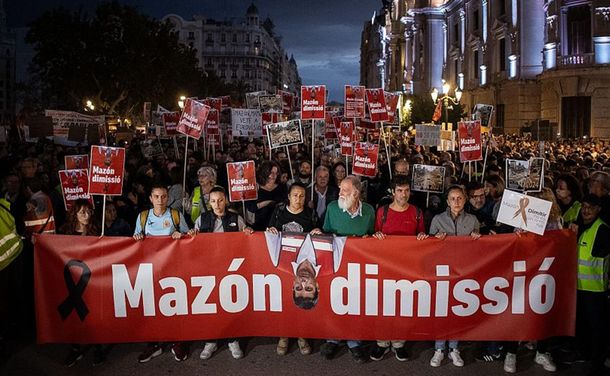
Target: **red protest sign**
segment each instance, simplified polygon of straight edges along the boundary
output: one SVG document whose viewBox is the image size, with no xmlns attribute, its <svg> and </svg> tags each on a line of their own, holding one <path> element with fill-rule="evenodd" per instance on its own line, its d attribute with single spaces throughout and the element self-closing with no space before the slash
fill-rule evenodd
<svg viewBox="0 0 610 376">
<path fill-rule="evenodd" d="M 220 134 L 207 134 L 206 137 L 209 146 L 211 146 L 220 147 L 221 143 L 220 144 L 221 136 Z"/>
<path fill-rule="evenodd" d="M 326 87 L 323 85 L 317 85 L 315 86 L 301 86 L 301 119 L 316 119 L 325 120 L 326 95 Z"/>
<path fill-rule="evenodd" d="M 285 91 L 279 90 L 277 92 L 280 96 L 281 94 L 283 108 L 282 108 L 284 116 L 285 115 L 290 115 L 293 109 L 294 102 L 294 98 L 293 94 L 290 93 Z"/>
<path fill-rule="evenodd" d="M 365 86 L 359 86 L 345 85 L 344 94 L 344 116 L 348 118 L 363 118 L 365 115 Z"/>
<path fill-rule="evenodd" d="M 89 184 L 88 169 L 69 169 L 65 170 L 59 170 L 59 177 L 64 201 L 65 209 L 69 210 L 77 199 L 85 199 L 92 203 L 94 203 L 89 193 Z"/>
<path fill-rule="evenodd" d="M 89 169 L 89 156 L 85 154 L 81 155 L 67 155 L 64 157 L 65 165 L 65 170 L 82 169 Z"/>
<path fill-rule="evenodd" d="M 267 125 L 277 123 L 279 120 L 279 114 L 277 113 L 272 113 L 266 112 L 261 114 L 262 122 L 262 135 L 265 136 L 267 135 Z"/>
<path fill-rule="evenodd" d="M 357 142 L 355 144 L 353 158 L 352 173 L 355 175 L 373 177 L 377 175 L 378 146 L 377 145 L 366 142 Z"/>
<path fill-rule="evenodd" d="M 460 160 L 462 162 L 482 160 L 481 123 L 480 120 L 473 121 L 459 122 L 458 125 L 459 148 Z"/>
<path fill-rule="evenodd" d="M 395 123 L 396 121 L 396 111 L 398 103 L 399 97 L 399 95 L 395 93 L 388 92 L 384 92 L 385 102 L 386 102 L 386 106 L 388 117 L 388 122 L 391 123 Z"/>
<path fill-rule="evenodd" d="M 231 202 L 242 201 L 255 200 L 258 198 L 256 184 L 256 170 L 254 161 L 250 160 L 250 161 L 227 163 L 227 171 L 229 187 L 229 198 Z"/>
<path fill-rule="evenodd" d="M 206 98 L 202 100 L 202 103 L 208 106 L 212 109 L 214 109 L 219 112 L 223 111 L 222 110 L 222 98 Z"/>
<path fill-rule="evenodd" d="M 91 146 L 91 163 L 89 185 L 89 194 L 110 195 L 122 195 L 125 161 L 125 148 L 108 147 L 100 146 Z"/>
<path fill-rule="evenodd" d="M 169 113 L 164 113 L 162 114 L 163 124 L 165 128 L 167 136 L 172 136 L 177 134 L 177 125 L 179 121 L 181 116 L 180 112 L 167 112 Z"/>
<path fill-rule="evenodd" d="M 375 123 L 371 121 L 368 119 L 361 118 L 360 120 L 359 118 L 358 125 L 359 127 L 371 130 L 373 130 L 377 128 Z"/>
<path fill-rule="evenodd" d="M 219 134 L 219 116 L 220 112 L 214 109 L 211 109 L 206 120 L 206 126 L 205 133 L 208 134 Z"/>
<path fill-rule="evenodd" d="M 229 96 L 222 96 L 220 97 L 221 101 L 221 110 L 227 109 L 231 107 L 231 97 Z"/>
<path fill-rule="evenodd" d="M 203 103 L 189 98 L 186 101 L 185 106 L 177 127 L 177 131 L 188 136 L 196 139 L 200 138 L 208 115 L 211 108 Z"/>
<path fill-rule="evenodd" d="M 354 131 L 354 126 L 353 122 L 349 121 L 340 121 L 339 131 L 341 151 L 341 155 L 346 156 L 351 156 L 353 153 Z"/>
<path fill-rule="evenodd" d="M 366 94 L 369 112 L 371 121 L 376 122 L 388 122 L 388 115 L 385 101 L 384 90 L 379 88 L 377 89 L 366 89 Z"/>
</svg>

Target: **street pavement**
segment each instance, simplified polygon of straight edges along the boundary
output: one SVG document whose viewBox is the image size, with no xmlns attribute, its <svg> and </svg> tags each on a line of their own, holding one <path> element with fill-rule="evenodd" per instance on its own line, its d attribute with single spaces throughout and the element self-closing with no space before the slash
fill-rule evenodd
<svg viewBox="0 0 610 376">
<path fill-rule="evenodd" d="M 291 341 L 290 352 L 284 356 L 278 356 L 275 352 L 277 338 L 252 338 L 242 340 L 242 346 L 245 350 L 245 358 L 238 360 L 233 359 L 225 344 L 208 360 L 198 359 L 203 345 L 202 341 L 191 344 L 190 356 L 186 361 L 177 363 L 169 351 L 145 364 L 138 364 L 137 357 L 146 344 L 124 344 L 116 345 L 109 354 L 107 362 L 95 367 L 91 364 L 93 351 L 89 351 L 84 358 L 71 368 L 64 367 L 62 363 L 69 350 L 69 346 L 57 344 L 38 345 L 30 341 L 8 341 L 0 342 L 0 376 L 41 375 L 145 375 L 149 376 L 186 375 L 337 375 L 447 375 L 509 375 L 503 371 L 503 361 L 489 363 L 479 362 L 474 359 L 475 343 L 459 343 L 466 365 L 462 368 L 455 367 L 446 358 L 440 368 L 429 367 L 429 360 L 433 353 L 432 342 L 407 343 L 411 358 L 405 362 L 398 362 L 390 352 L 382 361 L 370 361 L 365 364 L 356 364 L 344 345 L 335 359 L 329 361 L 321 357 L 318 351 L 321 341 L 314 341 L 314 353 L 304 356 L 300 354 L 295 340 Z M 518 356 L 518 375 L 552 375 L 533 362 L 534 352 L 521 347 Z M 558 365 L 558 371 L 553 375 L 586 375 L 588 370 L 587 365 L 582 363 L 572 366 Z"/>
</svg>

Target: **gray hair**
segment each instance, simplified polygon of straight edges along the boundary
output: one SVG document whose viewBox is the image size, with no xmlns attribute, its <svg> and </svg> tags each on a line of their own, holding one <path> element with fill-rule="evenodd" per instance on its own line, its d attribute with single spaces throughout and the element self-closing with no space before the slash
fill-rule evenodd
<svg viewBox="0 0 610 376">
<path fill-rule="evenodd" d="M 610 176 L 607 172 L 601 171 L 594 171 L 589 177 L 589 182 L 597 181 L 601 183 L 603 188 L 606 192 L 610 192 Z"/>
<path fill-rule="evenodd" d="M 315 170 L 315 176 L 317 177 L 319 173 L 319 172 L 324 171 L 328 172 L 330 175 L 330 171 L 326 166 L 322 165 L 319 165 Z"/>
<path fill-rule="evenodd" d="M 360 192 L 362 188 L 362 184 L 359 177 L 354 175 L 349 175 L 345 177 L 344 181 L 349 181 L 357 192 L 358 192 L 358 197 L 360 196 Z"/>
<path fill-rule="evenodd" d="M 203 166 L 198 169 L 197 174 L 199 176 L 206 176 L 210 178 L 215 184 L 217 180 L 217 174 L 216 170 L 212 167 L 208 166 Z"/>
</svg>

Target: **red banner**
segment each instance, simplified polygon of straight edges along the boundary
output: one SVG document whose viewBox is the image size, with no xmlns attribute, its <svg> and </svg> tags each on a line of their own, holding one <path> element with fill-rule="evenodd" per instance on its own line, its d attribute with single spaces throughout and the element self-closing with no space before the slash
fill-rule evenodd
<svg viewBox="0 0 610 376">
<path fill-rule="evenodd" d="M 314 119 L 325 120 L 326 95 L 326 87 L 323 85 L 317 85 L 315 86 L 301 86 L 301 119 Z"/>
<path fill-rule="evenodd" d="M 348 118 L 363 118 L 365 115 L 365 86 L 359 86 L 345 85 L 344 94 L 344 116 Z"/>
<path fill-rule="evenodd" d="M 89 188 L 89 194 L 110 195 L 122 195 L 123 182 L 125 162 L 125 148 L 97 146 L 91 146 L 91 162 Z"/>
<path fill-rule="evenodd" d="M 186 101 L 184 109 L 177 127 L 177 131 L 190 137 L 197 139 L 201 137 L 205 123 L 211 108 L 199 101 L 188 98 Z"/>
<path fill-rule="evenodd" d="M 459 122 L 458 125 L 459 148 L 460 160 L 462 162 L 482 160 L 481 124 L 480 120 L 473 121 Z"/>
<path fill-rule="evenodd" d="M 194 340 L 253 336 L 323 338 L 432 340 L 439 338 L 454 338 L 462 340 L 533 340 L 556 336 L 574 336 L 576 297 L 576 237 L 572 231 L 550 231 L 543 236 L 526 234 L 519 237 L 513 234 L 485 236 L 478 240 L 462 237 L 418 241 L 413 237 L 391 236 L 384 240 L 351 238 L 343 245 L 342 238 L 290 238 L 292 246 L 280 240 L 275 243 L 260 232 L 249 236 L 241 233 L 200 234 L 193 238 L 149 237 L 139 243 L 130 238 L 47 235 L 37 236 L 35 244 L 35 288 L 38 343 L 107 343 Z M 294 272 L 290 263 L 305 251 L 315 254 L 314 260 L 321 268 L 315 279 L 318 295 L 312 309 L 300 309 L 293 300 Z"/>
<path fill-rule="evenodd" d="M 353 122 L 349 121 L 340 121 L 339 133 L 340 139 L 341 155 L 346 156 L 351 156 L 353 153 L 353 145 L 355 134 L 355 130 Z"/>
<path fill-rule="evenodd" d="M 89 182 L 88 169 L 72 169 L 68 170 L 59 170 L 59 176 L 66 211 L 70 209 L 75 201 L 79 199 L 85 199 L 92 203 L 94 202 L 89 194 Z"/>
<path fill-rule="evenodd" d="M 366 94 L 369 112 L 370 117 L 371 121 L 376 122 L 388 122 L 388 115 L 385 101 L 384 90 L 379 88 L 377 89 L 366 89 Z"/>
<path fill-rule="evenodd" d="M 283 114 L 288 116 L 292 112 L 294 103 L 294 95 L 288 92 L 280 90 L 276 91 L 280 96 L 281 94 L 283 109 L 282 107 L 283 113 Z"/>
<path fill-rule="evenodd" d="M 385 99 L 387 112 L 388 116 L 388 122 L 391 123 L 395 123 L 396 121 L 396 111 L 398 103 L 399 97 L 399 95 L 395 93 L 388 92 L 384 92 Z"/>
<path fill-rule="evenodd" d="M 258 196 L 256 181 L 256 169 L 254 161 L 250 160 L 250 161 L 227 163 L 227 171 L 229 187 L 229 196 L 230 202 L 256 200 Z"/>
<path fill-rule="evenodd" d="M 169 113 L 164 113 L 162 114 L 163 124 L 165 128 L 167 136 L 172 136 L 177 134 L 177 125 L 179 121 L 181 116 L 180 112 L 167 112 Z"/>
<path fill-rule="evenodd" d="M 378 145 L 366 142 L 357 142 L 355 145 L 353 158 L 352 173 L 355 175 L 373 177 L 377 175 L 378 150 L 379 151 Z"/>
<path fill-rule="evenodd" d="M 86 153 L 81 155 L 68 155 L 64 156 L 65 166 L 65 170 L 82 169 L 89 169 L 89 157 Z"/>
</svg>

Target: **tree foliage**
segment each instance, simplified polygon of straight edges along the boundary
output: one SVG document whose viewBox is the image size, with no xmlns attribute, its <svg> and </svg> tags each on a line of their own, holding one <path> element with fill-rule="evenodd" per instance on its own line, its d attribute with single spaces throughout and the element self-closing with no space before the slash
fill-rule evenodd
<svg viewBox="0 0 610 376">
<path fill-rule="evenodd" d="M 57 8 L 44 14 L 32 24 L 26 40 L 34 46 L 35 54 L 30 69 L 41 97 L 40 105 L 59 109 L 82 110 L 85 99 L 91 99 L 98 110 L 105 113 L 134 118 L 141 116 L 143 102 L 149 101 L 160 104 L 168 108 L 175 108 L 178 95 L 203 96 L 221 94 L 226 90 L 223 82 L 213 75 L 206 74 L 199 68 L 195 50 L 178 42 L 178 38 L 169 22 L 162 23 L 138 12 L 135 8 L 113 1 L 100 4 L 92 16 L 79 11 L 70 11 L 64 8 Z"/>
</svg>

